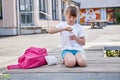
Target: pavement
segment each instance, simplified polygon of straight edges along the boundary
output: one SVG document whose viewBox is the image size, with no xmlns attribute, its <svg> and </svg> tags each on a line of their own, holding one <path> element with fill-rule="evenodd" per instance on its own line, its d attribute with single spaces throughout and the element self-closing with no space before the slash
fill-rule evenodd
<svg viewBox="0 0 120 80">
<path fill-rule="evenodd" d="M 17 64 L 17 61 L 18 57 L 22 55 L 26 49 L 32 46 L 36 47 L 40 47 L 45 48 L 48 50 L 48 54 L 52 53 L 50 52 L 55 52 L 52 50 L 56 50 L 60 48 L 61 48 L 60 40 L 60 36 L 58 32 L 57 34 L 38 34 L 26 35 L 12 36 L 0 37 L 0 73 L 2 73 L 3 69 L 6 68 L 7 65 L 12 64 Z M 120 25 L 108 25 L 102 29 L 91 29 L 90 26 L 82 26 L 85 28 L 86 40 L 86 45 L 82 47 L 85 49 L 101 49 L 105 46 L 120 46 Z"/>
</svg>

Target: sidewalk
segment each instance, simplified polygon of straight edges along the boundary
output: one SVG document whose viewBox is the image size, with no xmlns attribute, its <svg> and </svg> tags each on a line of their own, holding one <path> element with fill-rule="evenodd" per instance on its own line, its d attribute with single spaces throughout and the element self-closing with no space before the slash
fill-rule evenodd
<svg viewBox="0 0 120 80">
<path fill-rule="evenodd" d="M 86 48 L 93 48 L 91 47 L 96 48 L 107 46 L 120 46 L 120 33 L 119 35 L 120 29 L 120 25 L 106 25 L 108 26 L 103 28 L 105 29 L 91 29 L 90 31 L 89 25 L 86 31 L 86 38 L 87 42 L 85 46 L 83 47 Z"/>
<path fill-rule="evenodd" d="M 60 39 L 59 34 L 35 34 L 31 35 L 22 35 L 18 36 L 4 37 L 0 37 L 0 45 L 1 43 L 0 48 L 0 71 L 1 73 L 1 69 L 6 67 L 7 65 L 12 64 L 16 64 L 17 62 L 17 58 L 23 54 L 26 49 L 27 48 L 32 46 L 39 47 L 44 47 L 48 49 L 48 52 L 54 52 L 53 50 L 59 49 L 61 47 L 60 43 Z M 120 33 L 119 35 L 120 29 L 120 25 L 107 25 L 107 27 L 105 27 L 102 29 L 90 29 L 90 26 L 82 26 L 85 28 L 86 40 L 86 45 L 82 48 L 86 49 L 90 49 L 94 48 L 97 49 L 101 49 L 105 46 L 120 46 Z"/>
</svg>

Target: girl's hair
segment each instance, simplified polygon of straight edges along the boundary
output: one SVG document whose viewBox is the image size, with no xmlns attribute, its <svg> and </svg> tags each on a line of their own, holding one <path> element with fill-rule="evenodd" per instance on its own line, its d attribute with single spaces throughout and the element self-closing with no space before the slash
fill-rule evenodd
<svg viewBox="0 0 120 80">
<path fill-rule="evenodd" d="M 77 17 L 78 13 L 78 10 L 76 6 L 69 6 L 66 10 L 66 14 L 69 14 L 71 16 Z"/>
</svg>

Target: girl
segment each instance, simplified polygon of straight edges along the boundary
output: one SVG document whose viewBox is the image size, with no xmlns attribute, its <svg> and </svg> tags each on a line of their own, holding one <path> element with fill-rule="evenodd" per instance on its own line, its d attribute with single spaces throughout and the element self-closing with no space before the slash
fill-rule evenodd
<svg viewBox="0 0 120 80">
<path fill-rule="evenodd" d="M 78 11 L 77 7 L 73 6 L 69 6 L 66 10 L 65 16 L 66 18 L 66 22 L 62 22 L 57 25 L 49 30 L 48 33 L 53 34 L 59 32 L 60 32 L 62 45 L 62 51 L 61 55 L 63 59 L 65 66 L 70 67 L 74 67 L 77 63 L 77 65 L 82 67 L 87 66 L 87 63 L 86 58 L 84 54 L 85 52 L 82 48 L 83 44 L 84 46 L 85 44 L 84 32 L 82 26 L 76 23 L 77 15 L 78 15 Z"/>
</svg>

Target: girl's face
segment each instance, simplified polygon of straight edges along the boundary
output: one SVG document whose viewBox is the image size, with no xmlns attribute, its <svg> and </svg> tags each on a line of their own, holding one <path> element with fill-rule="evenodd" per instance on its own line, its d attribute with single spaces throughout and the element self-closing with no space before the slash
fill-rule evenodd
<svg viewBox="0 0 120 80">
<path fill-rule="evenodd" d="M 70 25 L 74 25 L 77 18 L 78 17 L 71 16 L 68 14 L 66 14 L 66 20 L 69 26 Z"/>
</svg>

